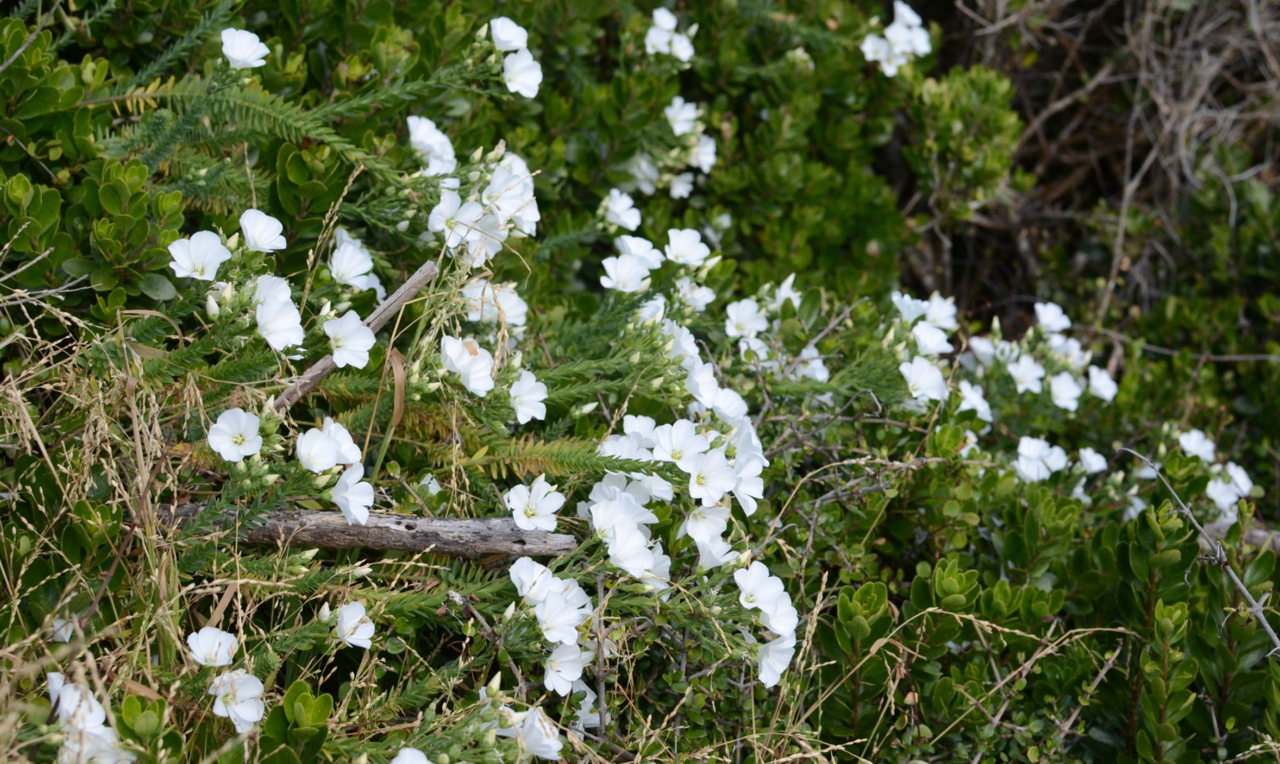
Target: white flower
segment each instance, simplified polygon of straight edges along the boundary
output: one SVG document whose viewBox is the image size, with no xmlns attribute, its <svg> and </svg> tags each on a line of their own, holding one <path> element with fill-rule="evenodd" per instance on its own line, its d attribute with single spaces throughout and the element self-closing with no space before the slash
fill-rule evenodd
<svg viewBox="0 0 1280 764">
<path fill-rule="evenodd" d="M 186 639 L 193 660 L 203 666 L 214 667 L 230 665 L 238 648 L 238 640 L 235 635 L 213 627 L 207 626 L 188 635 Z"/>
<path fill-rule="evenodd" d="M 1021 479 L 1027 482 L 1037 482 L 1047 479 L 1050 475 L 1066 466 L 1067 460 L 1065 451 L 1057 446 L 1051 446 L 1043 439 L 1023 436 L 1020 440 L 1017 451 L 1018 457 L 1015 463 L 1015 470 Z"/>
<path fill-rule="evenodd" d="M 299 437 L 296 444 L 296 458 L 307 469 L 317 474 L 327 471 L 338 464 L 339 452 L 339 445 L 335 440 L 320 429 L 312 428 Z"/>
<path fill-rule="evenodd" d="M 1079 450 L 1079 463 L 1087 474 L 1094 474 L 1103 471 L 1107 468 L 1107 462 L 1105 457 L 1090 447 L 1086 447 Z"/>
<path fill-rule="evenodd" d="M 1118 387 L 1107 370 L 1091 365 L 1088 370 L 1089 381 L 1088 386 L 1090 394 L 1109 402 L 1113 400 L 1118 391 Z"/>
<path fill-rule="evenodd" d="M 1070 372 L 1064 371 L 1050 378 L 1050 392 L 1054 405 L 1067 411 L 1076 411 L 1078 407 L 1078 401 L 1083 391 L 1076 379 Z"/>
<path fill-rule="evenodd" d="M 291 290 L 287 280 L 270 274 L 266 274 L 258 277 L 256 281 L 253 299 L 253 305 L 256 307 L 268 302 L 291 302 Z"/>
<path fill-rule="evenodd" d="M 492 374 L 494 360 L 492 355 L 470 338 L 461 339 L 446 336 L 441 339 L 441 350 L 445 369 L 459 374 L 463 384 L 470 392 L 480 397 L 485 397 L 494 386 Z"/>
<path fill-rule="evenodd" d="M 986 422 L 992 422 L 993 420 L 991 408 L 985 397 L 983 388 L 962 380 L 959 385 L 962 401 L 958 408 L 958 412 L 969 411 L 975 411 L 979 419 Z"/>
<path fill-rule="evenodd" d="M 698 136 L 693 155 L 690 160 L 692 164 L 700 169 L 704 174 L 709 173 L 717 161 L 717 147 L 715 139 L 708 135 L 703 134 Z"/>
<path fill-rule="evenodd" d="M 669 194 L 672 199 L 684 199 L 690 196 L 694 188 L 695 175 L 690 172 L 684 172 L 673 176 L 669 188 Z"/>
<path fill-rule="evenodd" d="M 722 449 L 716 449 L 687 460 L 690 468 L 688 485 L 690 499 L 700 500 L 704 506 L 710 506 L 718 503 L 726 492 L 733 490 L 737 484 L 737 476 L 728 462 Z"/>
<path fill-rule="evenodd" d="M 786 671 L 794 655 L 796 640 L 794 634 L 785 634 L 761 646 L 757 654 L 760 680 L 766 688 L 771 688 L 779 682 L 782 674 Z"/>
<path fill-rule="evenodd" d="M 241 216 L 239 221 L 241 232 L 244 237 L 246 246 L 251 250 L 261 252 L 271 252 L 286 248 L 287 243 L 283 235 L 283 225 L 279 220 L 256 209 L 247 209 Z"/>
<path fill-rule="evenodd" d="M 544 402 L 548 393 L 546 385 L 538 381 L 532 372 L 524 370 L 518 380 L 512 384 L 509 393 L 510 402 L 514 409 L 518 423 L 524 425 L 532 419 L 544 420 L 546 416 L 546 406 Z"/>
<path fill-rule="evenodd" d="M 504 496 L 504 502 L 512 514 L 517 527 L 527 531 L 536 530 L 550 531 L 555 530 L 557 524 L 556 513 L 565 503 L 565 497 L 561 493 L 554 491 L 552 486 L 547 482 L 544 475 L 539 475 L 530 486 L 519 485 L 510 489 Z"/>
<path fill-rule="evenodd" d="M 687 102 L 678 94 L 664 110 L 665 114 L 674 134 L 680 136 L 693 132 L 698 118 L 698 107 L 696 103 Z"/>
<path fill-rule="evenodd" d="M 256 68 L 265 65 L 265 57 L 270 54 L 270 49 L 262 43 L 257 35 L 248 31 L 229 28 L 221 31 L 222 51 L 231 69 L 239 69 Z"/>
<path fill-rule="evenodd" d="M 828 382 L 830 374 L 821 355 L 815 346 L 811 344 L 805 347 L 797 357 L 797 360 L 800 364 L 799 368 L 801 376 L 820 382 Z"/>
<path fill-rule="evenodd" d="M 716 292 L 708 287 L 696 284 L 691 278 L 686 276 L 678 279 L 675 283 L 675 297 L 691 308 L 696 312 L 703 312 L 708 305 L 716 299 Z M 767 327 L 767 321 L 764 327 L 760 331 Z"/>
<path fill-rule="evenodd" d="M 444 175 L 454 172 L 457 167 L 455 150 L 448 135 L 438 129 L 435 122 L 428 118 L 411 116 L 407 119 L 410 144 L 427 163 L 424 174 L 429 177 Z"/>
<path fill-rule="evenodd" d="M 693 470 L 696 457 L 706 452 L 710 446 L 708 439 L 698 433 L 694 424 L 688 420 L 681 419 L 672 424 L 655 427 L 653 435 L 654 444 L 653 451 L 653 459 L 660 461 L 678 463 L 687 473 Z"/>
<path fill-rule="evenodd" d="M 337 247 L 330 261 L 330 272 L 335 281 L 362 290 L 369 288 L 369 274 L 373 267 L 373 261 L 371 256 L 363 246 L 357 243 L 346 242 Z"/>
<path fill-rule="evenodd" d="M 958 326 L 956 319 L 957 309 L 954 303 L 954 297 L 943 298 L 937 291 L 930 296 L 929 305 L 925 315 L 925 321 L 942 330 L 955 330 Z"/>
<path fill-rule="evenodd" d="M 61 643 L 67 643 L 71 641 L 75 634 L 75 619 L 53 618 L 51 625 L 51 637 L 53 641 Z"/>
<path fill-rule="evenodd" d="M 531 99 L 536 97 L 543 78 L 541 66 L 527 49 L 521 49 L 507 55 L 504 59 L 504 81 L 510 91 Z"/>
<path fill-rule="evenodd" d="M 243 733 L 253 728 L 254 724 L 262 719 L 265 712 L 265 706 L 261 698 L 265 688 L 258 678 L 240 669 L 221 674 L 210 683 L 208 694 L 214 697 L 213 712 L 215 716 L 227 718 L 232 722 L 237 733 Z"/>
<path fill-rule="evenodd" d="M 645 44 L 646 52 L 651 55 L 658 53 L 670 54 L 671 50 L 671 32 L 656 25 L 649 28 L 645 36 Z"/>
<path fill-rule="evenodd" d="M 948 340 L 946 334 L 931 323 L 922 322 L 915 325 L 912 329 L 912 334 L 916 342 L 917 351 L 922 355 L 933 356 L 951 352 L 954 348 Z"/>
<path fill-rule="evenodd" d="M 946 399 L 948 393 L 945 380 L 940 370 L 924 357 L 918 356 L 908 362 L 900 364 L 899 369 L 906 382 L 909 394 L 917 401 L 931 400 L 938 401 Z"/>
<path fill-rule="evenodd" d="M 290 347 L 302 344 L 305 338 L 305 334 L 301 321 L 301 315 L 290 299 L 274 299 L 257 305 L 255 312 L 257 331 L 273 350 L 282 351 Z"/>
<path fill-rule="evenodd" d="M 733 490 L 733 494 L 747 516 L 753 516 L 757 509 L 757 501 L 764 496 L 764 484 L 761 474 L 764 466 L 760 460 L 752 458 L 743 459 L 740 453 L 735 466 L 737 474 L 737 484 Z"/>
<path fill-rule="evenodd" d="M 895 76 L 899 68 L 909 60 L 905 56 L 895 53 L 888 40 L 874 33 L 869 33 L 864 39 L 860 46 L 861 51 L 868 62 L 879 63 L 884 75 L 890 77 Z"/>
<path fill-rule="evenodd" d="M 349 525 L 366 525 L 369 517 L 369 509 L 374 501 L 374 491 L 371 484 L 363 481 L 364 469 L 363 464 L 354 464 L 343 471 L 331 492 L 332 499 L 338 507 Z"/>
<path fill-rule="evenodd" d="M 738 554 L 727 542 L 720 538 L 715 538 L 706 542 L 696 541 L 696 545 L 699 552 L 699 568 L 710 570 L 725 564 L 737 558 Z"/>
<path fill-rule="evenodd" d="M 535 614 L 544 637 L 548 642 L 564 644 L 575 644 L 578 636 L 577 628 L 585 619 L 584 613 L 560 592 L 553 591 L 534 606 Z"/>
<path fill-rule="evenodd" d="M 707 542 L 714 538 L 719 538 L 725 532 L 730 515 L 729 509 L 721 504 L 709 506 L 696 505 L 679 528 L 678 538 L 688 536 L 697 541 Z"/>
<path fill-rule="evenodd" d="M 1017 393 L 1031 392 L 1039 394 L 1042 390 L 1042 380 L 1046 373 L 1044 367 L 1029 356 L 1023 356 L 1006 367 L 1014 380 Z"/>
<path fill-rule="evenodd" d="M 656 191 L 656 184 L 662 174 L 650 155 L 643 153 L 638 153 L 628 160 L 626 167 L 631 176 L 634 186 L 643 193 L 651 195 Z"/>
<path fill-rule="evenodd" d="M 48 688 L 51 701 L 56 704 L 58 720 L 62 725 L 73 730 L 93 734 L 100 734 L 111 731 L 106 726 L 106 710 L 87 687 L 76 683 L 66 682 L 64 676 L 57 672 L 50 672 L 47 676 Z"/>
<path fill-rule="evenodd" d="M 631 255 L 623 255 L 615 257 L 607 257 L 601 262 L 606 274 L 600 278 L 600 282 L 603 287 L 626 293 L 634 293 L 646 291 L 650 285 L 650 270 L 641 258 Z"/>
<path fill-rule="evenodd" d="M 330 339 L 333 361 L 338 368 L 349 366 L 356 368 L 364 368 L 369 360 L 369 351 L 377 341 L 371 329 L 365 326 L 356 312 L 348 310 L 341 318 L 325 321 L 323 329 Z"/>
<path fill-rule="evenodd" d="M 428 229 L 433 232 L 444 234 L 444 243 L 448 249 L 453 250 L 477 237 L 477 224 L 484 213 L 483 205 L 478 202 L 463 203 L 460 196 L 453 190 L 442 190 L 440 202 L 432 209 L 428 219 Z"/>
<path fill-rule="evenodd" d="M 462 296 L 466 303 L 468 320 L 495 323 L 502 320 L 510 327 L 521 328 L 527 324 L 528 305 L 518 294 L 512 284 L 503 285 L 493 284 L 481 278 L 467 284 L 461 291 Z"/>
<path fill-rule="evenodd" d="M 768 329 L 768 320 L 761 310 L 759 305 L 755 299 L 748 298 L 726 305 L 725 333 L 730 337 L 754 337 L 760 332 Z"/>
<path fill-rule="evenodd" d="M 797 274 L 792 273 L 777 287 L 770 302 L 768 307 L 770 311 L 777 312 L 787 301 L 791 302 L 794 307 L 799 308 L 803 296 L 801 292 L 795 290 L 793 286 Z"/>
<path fill-rule="evenodd" d="M 1242 497 L 1249 497 L 1254 486 L 1253 482 L 1246 472 L 1240 466 L 1233 462 L 1229 462 L 1225 468 L 1228 475 L 1231 479 L 1232 486 L 1239 492 Z"/>
<path fill-rule="evenodd" d="M 668 238 L 669 242 L 665 248 L 665 256 L 672 262 L 697 268 L 703 265 L 710 254 L 710 250 L 702 241 L 700 232 L 695 229 L 673 229 L 668 231 Z"/>
<path fill-rule="evenodd" d="M 563 744 L 560 740 L 556 726 L 539 706 L 529 711 L 520 724 L 517 737 L 523 749 L 531 755 L 544 760 L 558 761 Z"/>
<path fill-rule="evenodd" d="M 794 634 L 799 622 L 798 612 L 792 603 L 789 596 L 784 592 L 775 602 L 773 608 L 762 608 L 760 613 L 761 621 L 765 628 L 777 635 L 782 636 Z"/>
<path fill-rule="evenodd" d="M 1043 330 L 1048 333 L 1059 333 L 1071 328 L 1072 322 L 1061 307 L 1055 303 L 1051 302 L 1044 303 L 1036 302 L 1034 308 L 1038 323 Z"/>
<path fill-rule="evenodd" d="M 413 748 L 405 747 L 400 749 L 396 755 L 390 762 L 390 764 L 434 764 L 423 751 Z"/>
<path fill-rule="evenodd" d="M 527 48 L 528 38 L 528 32 L 523 27 L 506 17 L 496 17 L 489 22 L 489 30 L 491 38 L 497 50 L 504 52 L 515 51 Z"/>
<path fill-rule="evenodd" d="M 665 260 L 662 252 L 656 249 L 651 242 L 641 237 L 623 235 L 615 239 L 615 245 L 620 254 L 633 256 L 639 259 L 650 270 L 659 268 Z"/>
<path fill-rule="evenodd" d="M 671 55 L 680 61 L 686 63 L 691 60 L 695 53 L 695 49 L 691 41 L 687 35 L 680 33 L 676 33 L 671 36 Z"/>
<path fill-rule="evenodd" d="M 734 578 L 740 590 L 739 602 L 746 608 L 767 611 L 773 610 L 779 599 L 785 595 L 783 583 L 780 578 L 771 575 L 766 565 L 759 561 L 754 561 L 749 568 L 740 569 L 734 573 Z"/>
<path fill-rule="evenodd" d="M 654 561 L 651 567 L 641 579 L 643 583 L 653 587 L 653 591 L 663 591 L 670 588 L 670 570 L 672 561 L 670 557 L 664 553 L 660 539 L 654 545 L 652 550 Z M 660 597 L 664 602 L 669 597 L 669 592 Z"/>
<path fill-rule="evenodd" d="M 611 535 L 606 539 L 610 562 L 639 580 L 654 566 L 654 555 L 644 534 L 635 525 L 620 524 L 613 526 Z"/>
<path fill-rule="evenodd" d="M 632 415 L 624 415 L 623 428 L 625 434 L 637 440 L 642 447 L 651 448 L 655 445 L 654 434 L 656 427 L 656 422 L 652 417 Z"/>
<path fill-rule="evenodd" d="M 634 203 L 631 195 L 615 188 L 610 190 L 609 194 L 605 202 L 605 218 L 608 223 L 622 227 L 629 231 L 634 231 L 640 226 L 642 219 L 640 211 L 634 207 Z"/>
<path fill-rule="evenodd" d="M 535 605 L 547 597 L 553 590 L 553 577 L 549 569 L 528 557 L 521 557 L 512 564 L 509 570 L 509 575 L 518 593 L 528 604 Z"/>
<path fill-rule="evenodd" d="M 1069 338 L 1059 334 L 1047 334 L 1046 341 L 1051 351 L 1069 366 L 1072 371 L 1082 372 L 1089 362 L 1092 354 L 1084 349 L 1081 343 L 1074 338 Z"/>
<path fill-rule="evenodd" d="M 341 424 L 329 417 L 325 417 L 323 421 L 322 430 L 328 436 L 333 439 L 338 450 L 338 463 L 348 465 L 359 462 L 362 458 L 360 449 L 347 429 Z"/>
<path fill-rule="evenodd" d="M 217 234 L 207 231 L 200 231 L 187 238 L 177 239 L 167 247 L 172 259 L 169 266 L 178 278 L 188 277 L 205 281 L 214 281 L 219 267 L 223 263 L 231 259 L 231 253 L 222 243 Z"/>
<path fill-rule="evenodd" d="M 545 661 L 545 674 L 544 683 L 548 689 L 563 696 L 569 695 L 572 689 L 572 684 L 581 678 L 584 669 L 594 657 L 593 651 L 585 651 L 575 644 L 561 644 L 554 649 Z"/>
<path fill-rule="evenodd" d="M 222 412 L 215 424 L 210 427 L 208 434 L 208 443 L 225 461 L 238 462 L 246 457 L 258 454 L 262 446 L 262 438 L 259 432 L 260 421 L 258 417 L 239 408 L 233 408 Z"/>
<path fill-rule="evenodd" d="M 1187 455 L 1199 457 L 1205 463 L 1213 463 L 1216 458 L 1216 444 L 1203 433 L 1199 428 L 1178 435 L 1178 441 L 1181 448 Z"/>
<path fill-rule="evenodd" d="M 361 602 L 353 602 L 342 606 L 337 612 L 337 619 L 336 630 L 338 638 L 349 646 L 362 648 L 367 650 L 371 647 L 375 629 L 373 622 L 367 617 L 365 605 Z"/>
<path fill-rule="evenodd" d="M 911 324 L 923 316 L 928 312 L 930 305 L 929 301 L 916 299 L 910 296 L 894 291 L 891 295 L 891 300 L 906 323 Z"/>
</svg>

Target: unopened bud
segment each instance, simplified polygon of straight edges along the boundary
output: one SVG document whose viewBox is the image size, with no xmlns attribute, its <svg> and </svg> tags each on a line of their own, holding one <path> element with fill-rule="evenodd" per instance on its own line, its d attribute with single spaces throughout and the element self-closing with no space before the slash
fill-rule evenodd
<svg viewBox="0 0 1280 764">
<path fill-rule="evenodd" d="M 501 672 L 495 674 L 491 680 L 487 684 L 486 689 L 489 697 L 496 697 L 500 691 L 501 687 Z"/>
<path fill-rule="evenodd" d="M 320 621 L 326 623 L 330 620 L 331 614 L 331 610 L 329 605 L 326 601 L 320 608 L 318 616 Z"/>
<path fill-rule="evenodd" d="M 351 573 L 354 578 L 363 578 L 372 572 L 372 568 L 367 566 L 359 566 L 361 567 L 354 568 Z"/>
<path fill-rule="evenodd" d="M 220 307 L 214 295 L 211 293 L 206 296 L 206 312 L 211 319 L 216 319 L 220 313 Z"/>
</svg>

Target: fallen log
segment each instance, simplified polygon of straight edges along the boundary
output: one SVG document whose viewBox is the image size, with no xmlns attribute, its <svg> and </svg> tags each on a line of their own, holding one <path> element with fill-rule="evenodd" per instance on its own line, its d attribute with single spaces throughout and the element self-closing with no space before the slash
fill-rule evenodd
<svg viewBox="0 0 1280 764">
<path fill-rule="evenodd" d="M 495 554 L 538 556 L 560 556 L 577 548 L 577 541 L 572 535 L 522 530 L 509 518 L 426 518 L 403 514 L 371 513 L 366 525 L 349 525 L 339 511 L 283 510 L 268 514 L 261 525 L 241 531 L 240 540 L 244 544 L 333 550 L 360 549 L 376 551 L 426 552 L 465 557 L 477 557 Z M 160 518 L 181 524 L 197 516 L 203 511 L 204 504 L 185 504 L 177 507 L 160 507 Z M 232 514 L 218 520 L 216 525 L 224 529 L 235 520 Z"/>
</svg>

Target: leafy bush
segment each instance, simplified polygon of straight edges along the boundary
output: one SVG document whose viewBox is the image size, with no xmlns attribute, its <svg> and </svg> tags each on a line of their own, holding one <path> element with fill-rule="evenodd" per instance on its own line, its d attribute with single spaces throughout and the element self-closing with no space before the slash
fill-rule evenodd
<svg viewBox="0 0 1280 764">
<path fill-rule="evenodd" d="M 799 12 L 756 0 L 672 11 L 561 1 L 511 6 L 316 2 L 239 15 L 235 2 L 104 3 L 53 14 L 23 2 L 0 30 L 3 119 L 3 348 L 5 668 L 0 699 L 4 748 L 34 761 L 512 761 L 538 759 L 1187 761 L 1240 756 L 1280 735 L 1280 670 L 1264 604 L 1277 579 L 1270 536 L 1252 526 L 1253 502 L 1267 494 L 1235 460 L 1225 415 L 1179 414 L 1167 365 L 1133 352 L 1102 358 L 1099 334 L 1045 300 L 1017 339 L 960 312 L 951 298 L 893 293 L 899 245 L 917 240 L 878 164 L 902 131 L 904 160 L 941 236 L 1030 181 L 1010 167 L 1021 127 L 1005 77 L 980 66 L 925 78 L 939 34 L 899 3 L 889 24 L 867 3 L 822 2 Z M 1256 191 L 1260 243 L 1270 198 Z"/>
</svg>

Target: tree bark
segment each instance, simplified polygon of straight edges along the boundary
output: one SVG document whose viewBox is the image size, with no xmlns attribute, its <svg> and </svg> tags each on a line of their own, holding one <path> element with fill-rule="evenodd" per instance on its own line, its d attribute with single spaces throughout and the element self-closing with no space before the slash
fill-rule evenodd
<svg viewBox="0 0 1280 764">
<path fill-rule="evenodd" d="M 242 531 L 240 537 L 242 544 L 329 549 L 363 549 L 375 551 L 427 552 L 465 557 L 476 557 L 494 554 L 541 556 L 560 556 L 577 548 L 577 541 L 572 535 L 520 530 L 511 518 L 426 518 L 401 514 L 371 513 L 366 526 L 349 525 L 339 511 L 284 510 L 269 514 L 262 525 Z M 186 504 L 176 507 L 160 507 L 160 518 L 182 524 L 203 512 L 203 504 Z M 235 517 L 225 516 L 216 523 L 224 529 L 233 523 Z"/>
</svg>

